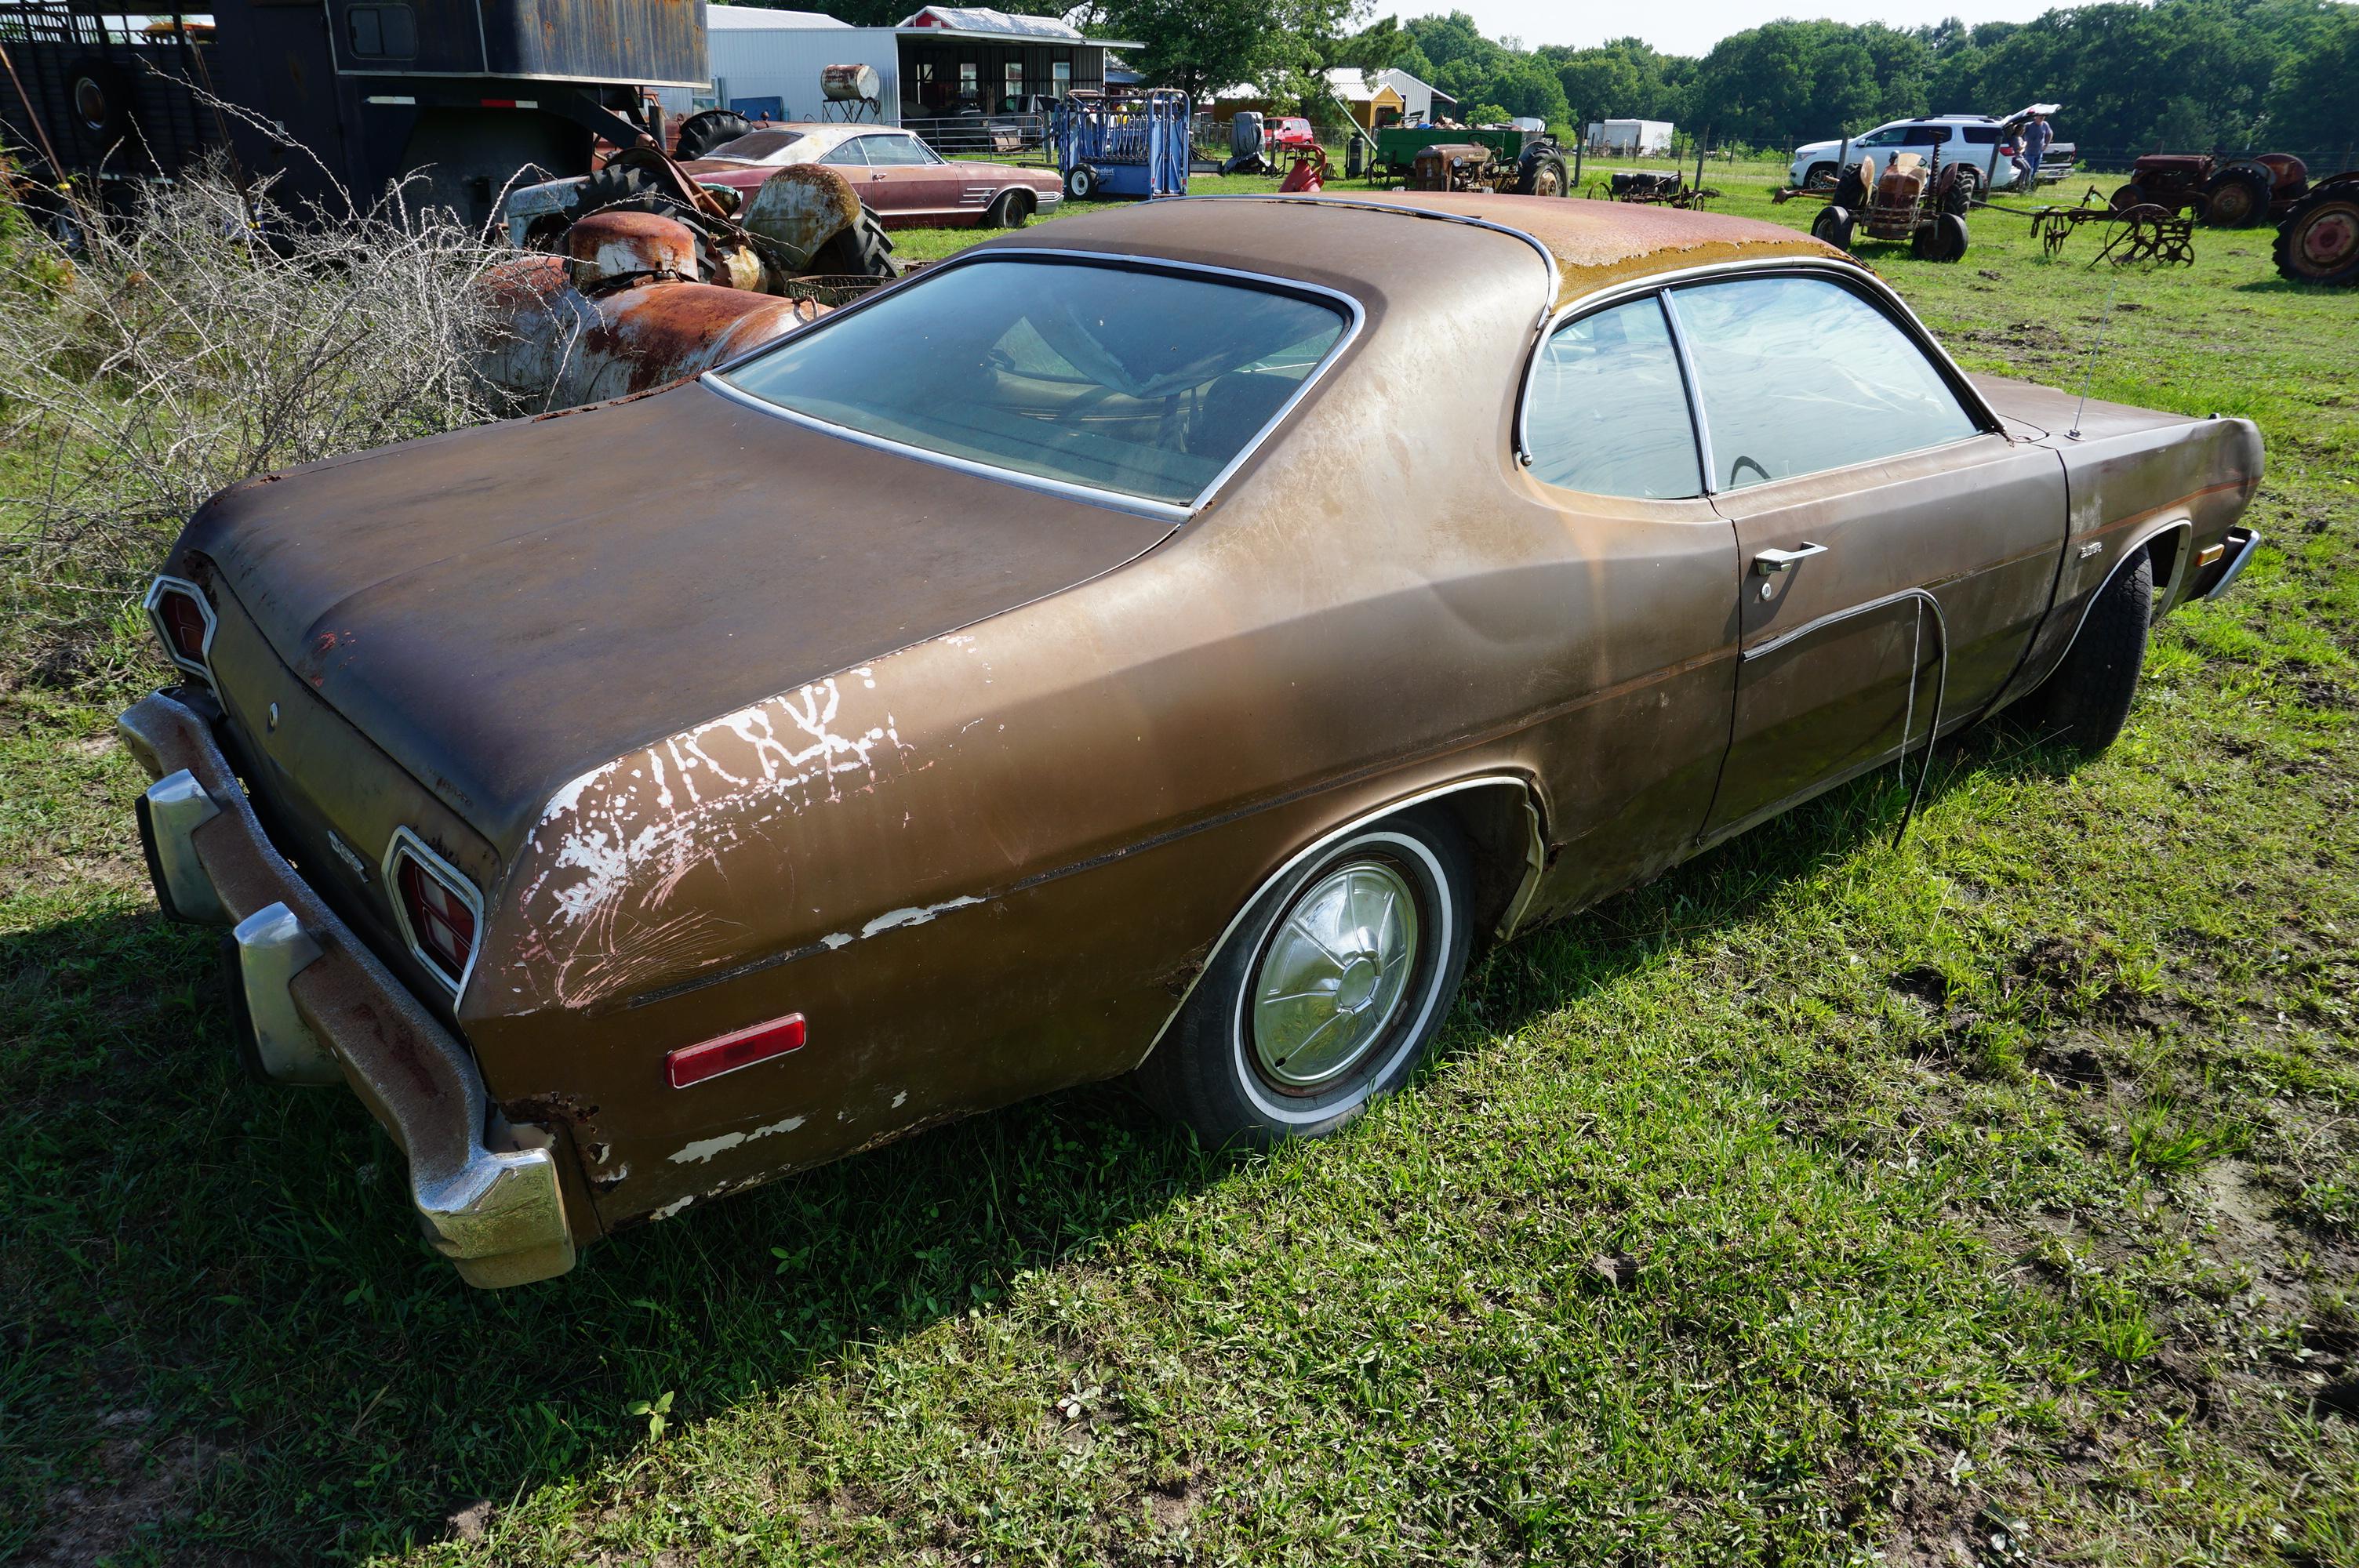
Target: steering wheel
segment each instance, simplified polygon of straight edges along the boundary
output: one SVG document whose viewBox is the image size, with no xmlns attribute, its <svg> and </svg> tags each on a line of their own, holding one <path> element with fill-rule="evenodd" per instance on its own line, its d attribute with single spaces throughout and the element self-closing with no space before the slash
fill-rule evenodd
<svg viewBox="0 0 2359 1568">
<path fill-rule="evenodd" d="M 1732 461 L 1730 469 L 1730 483 L 1734 485 L 1739 470 L 1749 467 L 1758 474 L 1761 481 L 1767 482 L 1771 477 L 1766 468 L 1752 457 L 1740 455 Z"/>
</svg>

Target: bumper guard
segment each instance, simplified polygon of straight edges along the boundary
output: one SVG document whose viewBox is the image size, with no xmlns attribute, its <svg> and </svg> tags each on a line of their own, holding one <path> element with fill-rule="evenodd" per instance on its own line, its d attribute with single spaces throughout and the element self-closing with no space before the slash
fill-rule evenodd
<svg viewBox="0 0 2359 1568">
<path fill-rule="evenodd" d="M 270 844 L 204 715 L 168 693 L 144 697 L 118 719 L 119 738 L 156 782 L 138 805 L 143 838 L 166 914 L 191 923 L 232 927 L 241 988 L 261 1065 L 277 1082 L 349 1084 L 408 1155 L 412 1195 L 430 1243 L 477 1287 L 519 1284 L 565 1272 L 574 1260 L 552 1141 L 538 1129 L 508 1125 L 491 1107 L 483 1079 L 465 1046 L 394 977 Z"/>
</svg>

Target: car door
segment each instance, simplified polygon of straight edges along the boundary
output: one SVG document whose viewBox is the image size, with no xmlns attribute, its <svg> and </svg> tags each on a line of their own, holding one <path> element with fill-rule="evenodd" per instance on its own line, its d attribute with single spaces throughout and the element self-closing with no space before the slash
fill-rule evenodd
<svg viewBox="0 0 2359 1568">
<path fill-rule="evenodd" d="M 935 157 L 924 144 L 908 133 L 869 135 L 857 139 L 869 166 L 866 183 L 854 182 L 864 201 L 881 216 L 930 216 L 954 210 L 958 204 L 958 180 L 955 170 Z"/>
<path fill-rule="evenodd" d="M 1709 809 L 1727 747 L 1735 676 L 1738 564 L 1735 530 L 1709 500 L 1682 372 L 1660 297 L 1650 292 L 1574 317 L 1557 327 L 1538 352 L 1522 404 L 1523 477 L 1552 518 L 1556 538 L 1532 568 L 1554 576 L 1546 594 L 1565 628 L 1552 667 L 1535 673 L 1538 687 L 1553 692 L 1553 712 L 1534 733 L 1560 840 L 1540 892 L 1540 909 L 1572 906 L 1660 871 L 1690 851 Z"/>
<path fill-rule="evenodd" d="M 1706 478 L 1718 510 L 1734 524 L 1743 568 L 1734 727 L 1705 836 L 1732 831 L 1926 741 L 1936 720 L 1951 727 L 1989 701 L 2014 669 L 2051 602 L 2068 522 L 2062 462 L 2053 450 L 2012 438 L 1897 307 L 1858 279 L 1804 270 L 1696 283 L 1666 293 L 1700 406 Z"/>
</svg>

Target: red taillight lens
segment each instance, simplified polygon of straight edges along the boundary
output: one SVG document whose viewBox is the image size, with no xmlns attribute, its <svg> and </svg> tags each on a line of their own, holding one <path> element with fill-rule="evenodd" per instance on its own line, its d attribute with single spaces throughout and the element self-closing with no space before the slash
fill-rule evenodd
<svg viewBox="0 0 2359 1568">
<path fill-rule="evenodd" d="M 405 849 L 397 853 L 395 880 L 413 948 L 456 989 L 464 978 L 476 938 L 476 915 L 461 891 L 451 886 Z"/>
<path fill-rule="evenodd" d="M 801 1048 L 807 1038 L 804 1016 L 797 1013 L 670 1052 L 666 1058 L 666 1078 L 672 1088 L 683 1087 Z"/>
<path fill-rule="evenodd" d="M 192 586 L 175 579 L 159 579 L 151 589 L 146 602 L 156 629 L 168 654 L 178 664 L 195 672 L 204 672 L 207 645 L 212 622 L 211 611 Z"/>
</svg>

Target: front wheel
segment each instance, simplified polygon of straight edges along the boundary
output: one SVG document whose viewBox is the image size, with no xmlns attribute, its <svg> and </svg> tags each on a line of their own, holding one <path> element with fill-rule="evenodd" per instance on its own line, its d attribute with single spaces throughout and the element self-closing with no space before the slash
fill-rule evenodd
<svg viewBox="0 0 2359 1568">
<path fill-rule="evenodd" d="M 1831 205 L 1821 211 L 1813 221 L 1810 232 L 1815 238 L 1847 252 L 1851 249 L 1855 217 L 1851 211 L 1839 205 Z"/>
<path fill-rule="evenodd" d="M 998 229 L 1015 229 L 1024 227 L 1033 213 L 1033 200 L 1028 192 L 1012 189 L 1003 193 L 993 202 L 984 218 L 984 226 Z"/>
<path fill-rule="evenodd" d="M 2109 748 L 2123 728 L 2133 702 L 2147 645 L 2153 611 L 2153 570 L 2150 554 L 2141 550 L 2136 559 L 2115 571 L 2093 600 L 2069 651 L 2040 687 L 2017 706 L 2018 715 L 2040 740 L 2052 741 L 2078 755 L 2094 755 Z"/>
<path fill-rule="evenodd" d="M 1086 164 L 1075 166 L 1067 171 L 1064 177 L 1064 190 L 1067 198 L 1077 201 L 1089 200 L 1095 194 L 1099 182 L 1097 171 Z"/>
<path fill-rule="evenodd" d="M 1258 1148 L 1334 1130 L 1407 1080 L 1436 1040 L 1458 990 L 1470 948 L 1471 861 L 1462 838 L 1444 815 L 1417 811 L 1352 831 L 1287 872 L 1242 916 L 1165 1039 L 1137 1073 L 1138 1087 L 1159 1110 L 1191 1128 L 1206 1145 Z"/>
</svg>

